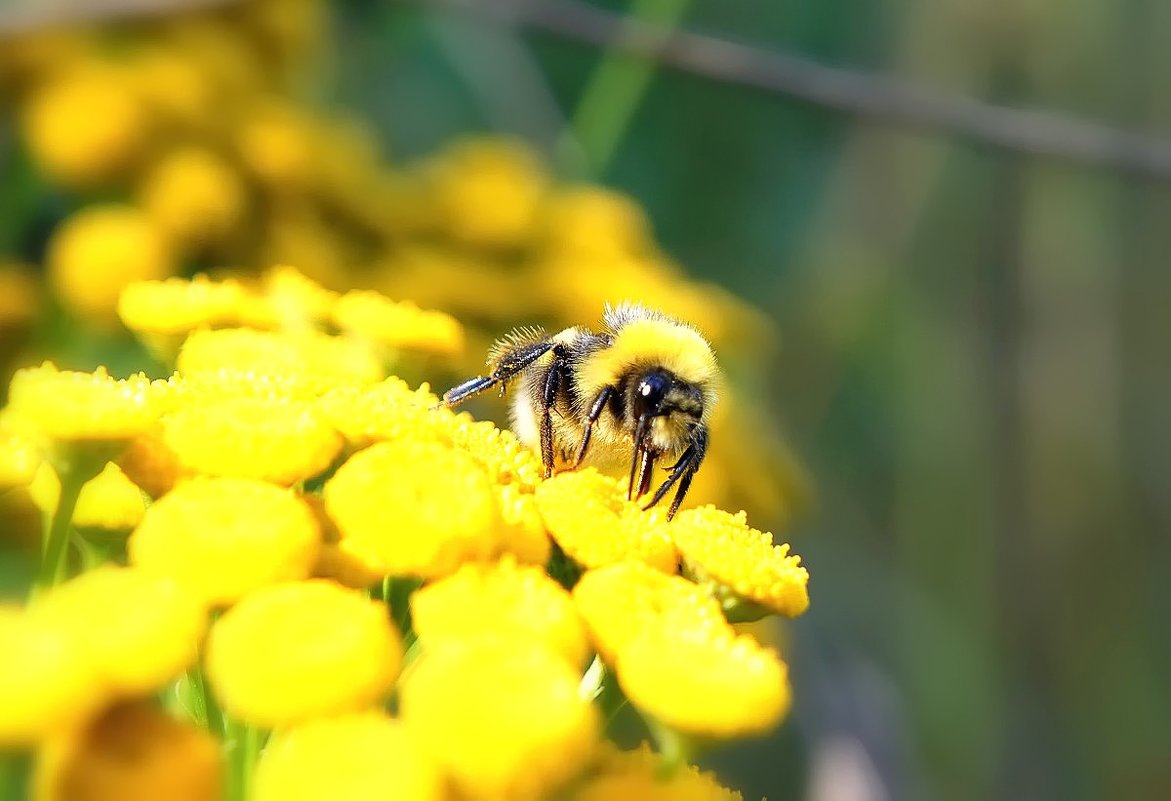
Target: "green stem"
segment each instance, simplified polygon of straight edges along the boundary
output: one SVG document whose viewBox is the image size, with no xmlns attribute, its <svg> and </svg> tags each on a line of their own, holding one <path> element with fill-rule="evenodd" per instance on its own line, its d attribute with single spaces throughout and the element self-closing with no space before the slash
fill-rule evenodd
<svg viewBox="0 0 1171 801">
<path fill-rule="evenodd" d="M 657 772 L 660 779 L 668 779 L 681 769 L 685 768 L 693 759 L 695 748 L 695 742 L 685 734 L 667 726 L 646 715 L 645 720 L 660 755 L 660 761 Z"/>
<path fill-rule="evenodd" d="M 254 769 L 264 742 L 264 732 L 259 728 L 231 719 L 227 724 L 229 761 L 227 801 L 246 801 L 249 795 L 249 787 Z"/>
<path fill-rule="evenodd" d="M 202 706 L 202 711 L 207 729 L 213 734 L 219 737 L 223 737 L 227 735 L 224 717 L 210 690 L 209 686 L 203 674 L 202 668 L 197 666 L 189 669 L 188 678 Z"/>
<path fill-rule="evenodd" d="M 613 45 L 603 53 L 601 61 L 592 73 L 573 114 L 571 129 L 563 132 L 557 146 L 562 162 L 575 172 L 584 172 L 596 176 L 605 172 L 639 104 L 646 92 L 657 66 L 653 61 L 628 55 Z M 691 0 L 633 0 L 626 18 L 655 25 L 666 33 L 675 28 L 686 12 Z"/>
<path fill-rule="evenodd" d="M 55 586 L 64 576 L 70 525 L 84 482 L 75 474 L 70 471 L 63 471 L 60 476 L 60 491 L 57 505 L 51 520 L 44 544 L 42 564 L 35 585 L 35 592 L 43 592 Z"/>
</svg>

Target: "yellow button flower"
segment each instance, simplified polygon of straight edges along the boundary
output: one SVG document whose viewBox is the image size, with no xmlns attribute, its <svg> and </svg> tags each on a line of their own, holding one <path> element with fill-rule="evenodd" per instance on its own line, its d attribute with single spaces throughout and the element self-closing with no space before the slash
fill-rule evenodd
<svg viewBox="0 0 1171 801">
<path fill-rule="evenodd" d="M 79 644 L 100 677 L 117 693 L 132 696 L 143 695 L 160 687 L 197 661 L 198 649 L 206 627 L 206 610 L 200 600 L 188 589 L 171 580 L 155 576 L 134 568 L 104 566 L 89 571 L 55 588 L 35 602 L 31 614 L 70 634 Z"/>
<path fill-rule="evenodd" d="M 11 414 L 0 418 L 0 494 L 12 489 L 28 485 L 37 473 L 41 458 L 40 453 L 31 439 L 25 434 L 17 430 L 18 426 L 11 419 Z"/>
<path fill-rule="evenodd" d="M 636 750 L 624 752 L 608 747 L 597 774 L 584 783 L 572 797 L 572 801 L 743 801 L 740 793 L 722 787 L 711 773 L 701 771 L 693 766 L 683 766 L 669 776 L 663 776 L 662 759 L 644 743 Z"/>
<path fill-rule="evenodd" d="M 163 441 L 174 451 L 183 467 L 197 473 L 258 479 L 288 485 L 310 478 L 324 471 L 342 449 L 342 439 L 308 402 L 282 398 L 228 398 L 191 404 L 164 419 Z"/>
<path fill-rule="evenodd" d="M 500 531 L 500 549 L 502 553 L 511 554 L 521 563 L 543 566 L 547 564 L 552 551 L 552 544 L 533 494 L 523 492 L 514 484 L 498 485 L 497 492 L 503 525 Z"/>
<path fill-rule="evenodd" d="M 462 796 L 471 799 L 509 799 L 515 801 L 543 798 L 579 774 L 592 758 L 598 734 L 598 711 L 578 694 L 579 675 L 560 655 L 534 642 L 485 639 L 428 650 L 406 675 L 400 689 L 401 715 L 412 733 L 441 766 Z"/>
<path fill-rule="evenodd" d="M 307 185 L 312 175 L 314 159 L 312 130 L 308 120 L 292 106 L 273 101 L 254 105 L 248 117 L 238 126 L 237 147 L 240 158 L 246 168 L 262 182 L 276 188 L 290 188 Z"/>
<path fill-rule="evenodd" d="M 629 644 L 640 638 L 648 628 L 664 628 L 681 631 L 720 632 L 731 635 L 732 629 L 725 619 L 718 603 L 700 587 L 682 577 L 665 574 L 641 562 L 629 561 L 587 571 L 573 588 L 573 598 L 598 651 L 608 663 L 613 664 L 622 650 Z"/>
<path fill-rule="evenodd" d="M 127 534 L 138 525 L 144 515 L 146 504 L 141 490 L 129 480 L 119 467 L 113 463 L 108 463 L 98 475 L 84 484 L 72 517 L 72 525 L 89 533 L 110 536 Z M 56 508 L 60 492 L 60 482 L 55 471 L 47 464 L 42 464 L 29 488 L 30 495 L 41 510 L 50 514 Z"/>
<path fill-rule="evenodd" d="M 700 582 L 711 582 L 730 589 L 735 595 L 778 613 L 790 616 L 800 615 L 808 606 L 808 572 L 800 564 L 800 557 L 789 553 L 789 545 L 775 546 L 771 535 L 748 527 L 744 511 L 733 515 L 710 506 L 681 512 L 670 527 L 671 535 L 684 558 L 688 571 Z"/>
<path fill-rule="evenodd" d="M 276 330 L 302 330 L 327 321 L 331 318 L 333 308 L 339 296 L 337 292 L 327 289 L 292 266 L 279 264 L 265 271 L 261 279 L 259 290 L 251 295 L 240 311 L 240 323 L 246 326 Z"/>
<path fill-rule="evenodd" d="M 615 480 L 591 468 L 562 473 L 536 487 L 536 500 L 550 534 L 568 556 L 588 569 L 631 559 L 639 560 L 667 573 L 675 573 L 677 556 L 665 525 L 665 513 L 657 510 L 644 511 L 635 503 L 628 501 Z"/>
<path fill-rule="evenodd" d="M 223 786 L 223 757 L 218 741 L 205 730 L 193 724 L 174 720 L 149 702 L 135 701 L 114 706 L 79 731 L 50 741 L 40 752 L 34 778 L 33 801 L 221 801 Z"/>
<path fill-rule="evenodd" d="M 342 533 L 343 542 L 376 559 L 389 574 L 434 577 L 452 572 L 464 561 L 484 559 L 497 549 L 500 518 L 495 492 L 486 474 L 468 454 L 430 442 L 406 440 L 376 444 L 352 456 L 326 484 L 324 494 L 326 509 Z"/>
<path fill-rule="evenodd" d="M 147 172 L 139 191 L 140 204 L 171 240 L 181 246 L 197 247 L 219 242 L 236 229 L 244 218 L 246 203 L 246 190 L 240 177 L 222 157 L 204 148 L 186 146 L 170 151 Z"/>
<path fill-rule="evenodd" d="M 326 513 L 323 499 L 318 495 L 308 495 L 303 497 L 317 520 L 323 536 L 323 544 L 312 572 L 312 577 L 327 578 L 354 589 L 367 589 L 382 581 L 385 575 L 378 563 L 346 548 L 341 542 L 341 536 L 336 526 Z"/>
<path fill-rule="evenodd" d="M 563 656 L 572 667 L 579 668 L 585 663 L 589 648 L 583 626 L 569 593 L 538 567 L 517 565 L 514 559 L 507 558 L 496 564 L 465 565 L 456 572 L 415 592 L 411 599 L 412 621 L 420 639 L 428 646 L 446 641 L 469 639 L 478 635 L 541 643 Z"/>
<path fill-rule="evenodd" d="M 290 491 L 262 482 L 227 478 L 199 478 L 183 482 L 148 508 L 143 520 L 127 543 L 131 562 L 156 575 L 169 576 L 195 589 L 209 604 L 230 604 L 257 588 L 278 582 L 308 577 L 320 547 L 320 531 L 309 508 Z"/>
<path fill-rule="evenodd" d="M 128 328 L 140 334 L 182 334 L 204 327 L 218 327 L 234 322 L 240 305 L 245 295 L 245 288 L 237 280 L 213 281 L 202 274 L 190 279 L 171 278 L 160 281 L 139 281 L 127 285 L 121 293 L 118 303 L 119 317 Z"/>
<path fill-rule="evenodd" d="M 129 206 L 109 204 L 86 207 L 66 219 L 53 234 L 48 246 L 47 261 L 50 282 L 59 297 L 70 310 L 91 322 L 104 325 L 114 325 L 119 295 L 126 286 L 136 281 L 162 279 L 171 274 L 175 266 L 169 246 L 157 225 L 141 211 Z"/>
<path fill-rule="evenodd" d="M 553 252 L 588 256 L 601 259 L 626 255 L 644 255 L 654 250 L 653 236 L 647 216 L 638 203 L 628 196 L 602 187 L 585 185 L 558 190 L 549 197 L 542 211 L 541 239 L 544 247 Z"/>
<path fill-rule="evenodd" d="M 704 631 L 676 630 L 669 627 L 647 627 L 640 637 L 627 643 L 618 654 L 616 669 L 620 685 L 632 704 L 661 723 L 683 733 L 712 738 L 733 738 L 765 733 L 776 726 L 789 708 L 790 698 L 786 667 L 773 651 L 764 649 L 749 637 Z"/>
<path fill-rule="evenodd" d="M 463 329 L 453 317 L 443 312 L 424 310 L 410 302 L 395 302 L 374 290 L 349 291 L 339 298 L 333 308 L 333 321 L 341 329 L 374 342 L 384 347 L 450 356 L 462 352 L 464 341 Z"/>
<path fill-rule="evenodd" d="M 53 733 L 66 729 L 88 714 L 102 699 L 101 688 L 77 641 L 66 631 L 46 625 L 46 621 L 31 617 L 17 607 L 0 605 L 0 653 L 7 656 L 0 660 L 0 748 L 25 748 Z"/>
<path fill-rule="evenodd" d="M 386 606 L 365 596 L 322 579 L 267 587 L 248 595 L 213 625 L 207 644 L 206 673 L 217 698 L 228 713 L 250 724 L 268 727 L 287 726 L 315 718 L 365 709 L 381 701 L 389 693 L 401 666 L 402 644 L 389 619 Z"/>
<path fill-rule="evenodd" d="M 530 448 L 521 443 L 512 431 L 500 429 L 490 421 L 474 421 L 464 414 L 435 417 L 436 423 L 441 424 L 447 438 L 456 446 L 472 455 L 488 472 L 494 482 L 502 485 L 511 483 L 526 492 L 532 492 L 541 480 L 543 471 L 540 460 Z"/>
<path fill-rule="evenodd" d="M 447 428 L 446 419 L 454 416 L 450 410 L 433 408 L 439 401 L 426 384 L 413 391 L 404 380 L 392 376 L 373 386 L 361 387 L 350 386 L 337 388 L 324 394 L 316 405 L 322 414 L 345 438 L 350 445 L 360 448 L 379 440 L 410 438 L 443 438 Z"/>
<path fill-rule="evenodd" d="M 402 801 L 441 801 L 446 798 L 438 768 L 412 739 L 402 724 L 380 713 L 363 713 L 314 720 L 279 733 L 267 745 L 257 766 L 251 798 L 255 801 L 363 801 L 380 798 Z"/>
</svg>

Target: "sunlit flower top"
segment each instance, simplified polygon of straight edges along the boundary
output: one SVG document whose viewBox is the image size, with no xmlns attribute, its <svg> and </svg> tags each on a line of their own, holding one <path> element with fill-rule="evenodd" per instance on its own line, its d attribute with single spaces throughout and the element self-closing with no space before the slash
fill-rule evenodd
<svg viewBox="0 0 1171 801">
<path fill-rule="evenodd" d="M 711 773 L 703 772 L 692 766 L 682 766 L 672 771 L 666 771 L 662 759 L 645 743 L 631 751 L 620 751 L 614 748 L 605 748 L 596 774 L 587 780 L 572 797 L 572 801 L 744 801 L 741 794 L 721 786 Z"/>
<path fill-rule="evenodd" d="M 350 291 L 338 299 L 332 310 L 333 321 L 340 329 L 370 340 L 382 346 L 448 355 L 459 353 L 463 347 L 463 329 L 454 318 L 444 313 L 424 310 L 412 303 L 392 301 L 376 291 Z"/>
<path fill-rule="evenodd" d="M 104 441 L 125 442 L 149 429 L 157 419 L 156 410 L 150 402 L 149 381 L 141 375 L 122 380 L 113 379 L 103 367 L 89 373 L 60 370 L 49 361 L 41 366 L 19 370 L 12 379 L 9 397 L 9 407 L 12 413 L 30 424 L 33 429 L 49 438 L 59 441 Z"/>
</svg>

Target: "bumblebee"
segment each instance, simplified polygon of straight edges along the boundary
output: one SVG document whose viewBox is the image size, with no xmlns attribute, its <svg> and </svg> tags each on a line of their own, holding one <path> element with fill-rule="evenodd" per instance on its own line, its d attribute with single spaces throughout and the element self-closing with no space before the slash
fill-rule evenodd
<svg viewBox="0 0 1171 801">
<path fill-rule="evenodd" d="M 606 307 L 603 317 L 604 330 L 598 333 L 583 327 L 572 327 L 550 336 L 541 328 L 519 328 L 493 345 L 486 360 L 490 371 L 451 388 L 443 396 L 441 406 L 452 407 L 497 385 L 501 395 L 514 379 L 519 385 L 512 404 L 512 427 L 522 441 L 540 450 L 546 478 L 552 475 L 555 464 L 572 469 L 588 463 L 600 464 L 628 459 L 630 466 L 628 497 L 634 499 L 649 493 L 654 465 L 661 459 L 674 459 L 666 477 L 644 508 L 653 507 L 677 484 L 667 519 L 675 516 L 708 449 L 708 423 L 717 397 L 718 367 L 709 343 L 691 326 L 635 303 L 625 303 Z"/>
</svg>

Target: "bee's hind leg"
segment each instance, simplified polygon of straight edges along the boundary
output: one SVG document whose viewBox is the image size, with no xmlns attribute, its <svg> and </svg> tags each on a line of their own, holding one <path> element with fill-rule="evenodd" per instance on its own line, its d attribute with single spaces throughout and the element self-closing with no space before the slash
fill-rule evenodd
<svg viewBox="0 0 1171 801">
<path fill-rule="evenodd" d="M 567 352 L 563 346 L 556 345 L 551 348 L 553 359 L 546 374 L 541 399 L 540 440 L 541 452 L 545 478 L 552 477 L 554 462 L 554 449 L 552 423 L 552 413 L 558 392 L 566 376 L 568 364 Z"/>
</svg>

